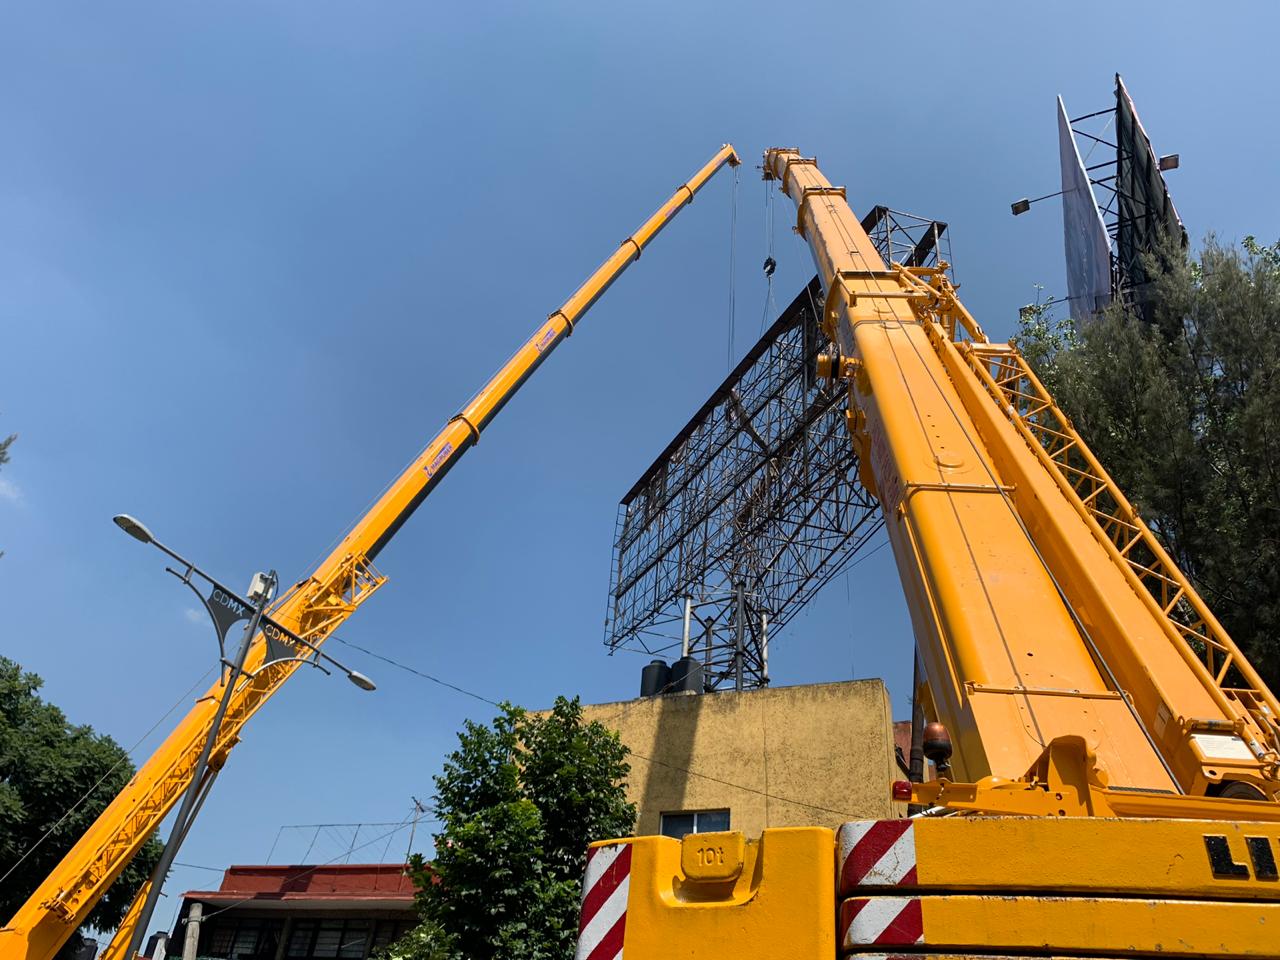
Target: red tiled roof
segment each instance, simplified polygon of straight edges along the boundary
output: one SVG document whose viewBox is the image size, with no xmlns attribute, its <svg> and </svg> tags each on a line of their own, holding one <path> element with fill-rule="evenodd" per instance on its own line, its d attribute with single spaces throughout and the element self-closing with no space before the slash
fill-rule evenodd
<svg viewBox="0 0 1280 960">
<path fill-rule="evenodd" d="M 185 898 L 206 901 L 313 901 L 322 902 L 403 901 L 406 905 L 412 903 L 415 891 L 411 878 L 405 875 L 404 864 L 381 864 L 279 865 L 233 865 L 225 871 L 221 885 L 216 891 L 192 891 L 185 894 Z"/>
</svg>

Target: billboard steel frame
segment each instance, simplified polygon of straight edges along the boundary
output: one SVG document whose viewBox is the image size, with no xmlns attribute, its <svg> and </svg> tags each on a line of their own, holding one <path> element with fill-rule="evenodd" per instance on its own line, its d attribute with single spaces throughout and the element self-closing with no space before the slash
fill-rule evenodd
<svg viewBox="0 0 1280 960">
<path fill-rule="evenodd" d="M 604 638 L 609 651 L 628 650 L 671 659 L 688 654 L 702 663 L 704 689 L 761 687 L 769 683 L 769 642 L 827 582 L 841 573 L 884 525 L 878 503 L 858 478 L 858 458 L 846 428 L 844 391 L 816 378 L 815 357 L 831 346 L 820 328 L 822 290 L 815 278 L 783 312 L 619 503 Z M 949 249 L 945 223 L 875 206 L 862 223 L 886 260 L 915 266 L 936 264 Z"/>
</svg>

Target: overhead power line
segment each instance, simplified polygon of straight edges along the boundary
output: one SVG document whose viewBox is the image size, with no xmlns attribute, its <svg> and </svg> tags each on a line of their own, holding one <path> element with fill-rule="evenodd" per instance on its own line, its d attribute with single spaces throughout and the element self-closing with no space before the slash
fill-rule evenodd
<svg viewBox="0 0 1280 960">
<path fill-rule="evenodd" d="M 631 750 L 631 755 L 641 760 L 698 778 L 778 801 L 855 819 L 863 815 L 855 812 L 831 808 L 790 797 L 774 794 L 768 791 L 701 773 L 691 768 L 666 762 Z M 416 676 L 496 707 L 503 708 L 503 704 L 488 697 L 419 670 L 385 655 L 379 654 L 350 642 L 339 640 L 344 644 Z M 611 724 L 643 701 L 632 701 L 625 704 L 615 713 L 599 721 L 604 724 Z"/>
</svg>

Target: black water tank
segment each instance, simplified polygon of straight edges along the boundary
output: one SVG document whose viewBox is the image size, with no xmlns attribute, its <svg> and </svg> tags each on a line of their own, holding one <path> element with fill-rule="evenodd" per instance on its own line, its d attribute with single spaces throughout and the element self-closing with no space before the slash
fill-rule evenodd
<svg viewBox="0 0 1280 960">
<path fill-rule="evenodd" d="M 640 697 L 650 697 L 667 692 L 671 672 L 669 667 L 665 661 L 656 658 L 642 669 Z"/>
<path fill-rule="evenodd" d="M 671 667 L 670 671 L 669 692 L 684 692 L 703 693 L 703 664 L 692 656 L 679 658 Z"/>
</svg>

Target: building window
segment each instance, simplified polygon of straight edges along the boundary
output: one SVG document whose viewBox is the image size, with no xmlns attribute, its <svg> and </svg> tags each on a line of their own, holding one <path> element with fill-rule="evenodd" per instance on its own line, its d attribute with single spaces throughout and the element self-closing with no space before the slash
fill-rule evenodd
<svg viewBox="0 0 1280 960">
<path fill-rule="evenodd" d="M 294 921 L 287 952 L 288 958 L 305 958 L 311 955 L 311 944 L 317 925 L 316 921 L 311 920 Z"/>
<path fill-rule="evenodd" d="M 385 920 L 377 921 L 374 927 L 370 955 L 388 946 L 405 934 L 416 925 L 415 921 L 409 920 Z"/>
<path fill-rule="evenodd" d="M 201 932 L 202 949 L 199 955 L 215 960 L 273 960 L 277 951 L 282 924 L 281 920 L 263 920 L 252 918 L 225 917 L 205 923 Z M 180 938 L 176 938 L 174 942 L 180 942 Z"/>
<path fill-rule="evenodd" d="M 388 945 L 413 925 L 413 921 L 375 921 L 358 918 L 320 918 L 294 921 L 285 956 L 291 960 L 362 960 L 378 948 Z"/>
<path fill-rule="evenodd" d="M 700 833 L 730 830 L 730 812 L 727 808 L 722 810 L 682 811 L 661 814 L 661 824 L 660 831 L 662 835 L 679 839 L 690 833 Z"/>
<path fill-rule="evenodd" d="M 379 950 L 388 946 L 398 938 L 400 925 L 393 921 L 380 921 L 376 925 L 373 943 L 373 950 Z"/>
<path fill-rule="evenodd" d="M 337 957 L 340 948 L 344 940 L 343 933 L 343 920 L 322 920 L 317 931 L 311 956 L 320 960 L 330 960 Z"/>
<path fill-rule="evenodd" d="M 226 958 L 230 956 L 230 950 L 235 934 L 235 928 L 233 924 L 224 921 L 212 927 L 207 935 L 208 939 L 207 949 L 211 957 L 218 958 Z"/>
<path fill-rule="evenodd" d="M 343 932 L 343 938 L 339 948 L 338 956 L 347 960 L 361 960 L 366 954 L 370 938 L 370 925 L 368 921 L 360 920 L 348 920 L 345 924 Z"/>
</svg>

